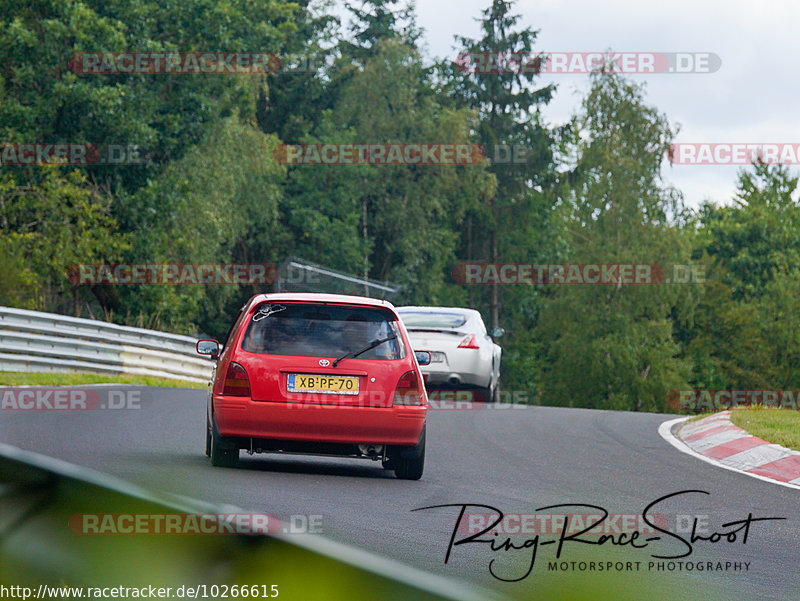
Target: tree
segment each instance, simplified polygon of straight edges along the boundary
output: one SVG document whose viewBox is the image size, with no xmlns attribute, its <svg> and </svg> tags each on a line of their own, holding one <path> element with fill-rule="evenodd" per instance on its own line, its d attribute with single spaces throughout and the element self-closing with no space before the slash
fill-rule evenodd
<svg viewBox="0 0 800 601">
<path fill-rule="evenodd" d="M 275 249 L 283 238 L 278 222 L 278 205 L 286 169 L 272 158 L 278 139 L 233 116 L 216 124 L 201 143 L 194 146 L 179 160 L 172 162 L 162 174 L 136 193 L 128 202 L 139 209 L 129 217 L 138 233 L 137 244 L 126 254 L 125 261 L 133 263 L 263 263 L 276 261 Z M 167 325 L 174 331 L 191 332 L 197 327 L 218 335 L 227 329 L 231 313 L 247 298 L 256 292 L 263 292 L 263 286 L 214 285 L 210 286 L 161 286 L 120 287 L 111 307 L 115 312 L 124 311 L 126 319 L 156 319 L 161 328 Z"/>
<path fill-rule="evenodd" d="M 721 207 L 705 204 L 701 209 L 702 220 L 708 235 L 706 251 L 718 261 L 725 264 L 727 275 L 726 280 L 733 288 L 735 299 L 751 299 L 763 296 L 766 285 L 780 273 L 798 264 L 800 257 L 800 206 L 793 196 L 797 190 L 798 178 L 791 176 L 786 167 L 755 164 L 752 171 L 743 170 L 739 173 L 737 191 L 732 206 Z"/>
<path fill-rule="evenodd" d="M 574 142 L 577 162 L 565 178 L 562 202 L 568 206 L 569 263 L 635 263 L 670 265 L 690 263 L 690 240 L 677 228 L 682 211 L 680 194 L 661 183 L 660 166 L 674 133 L 663 115 L 645 104 L 642 89 L 613 73 L 593 74 L 592 86 L 576 122 Z M 544 398 L 548 403 L 631 410 L 664 410 L 668 390 L 685 387 L 691 370 L 687 361 L 679 357 L 680 348 L 674 339 L 673 323 L 687 318 L 694 303 L 696 290 L 679 284 L 554 286 L 543 308 L 538 329 L 546 353 L 547 365 L 544 375 Z"/>
<path fill-rule="evenodd" d="M 797 336 L 800 324 L 800 205 L 796 198 L 798 178 L 791 175 L 786 167 L 755 164 L 751 170 L 741 170 L 733 205 L 719 207 L 706 203 L 700 209 L 701 234 L 697 245 L 698 251 L 708 256 L 709 272 L 706 296 L 697 308 L 695 322 L 686 334 L 687 356 L 694 358 L 697 386 L 724 388 L 790 388 L 800 386 L 800 341 Z"/>
<path fill-rule="evenodd" d="M 329 68 L 338 53 L 337 41 L 340 36 L 340 19 L 325 11 L 331 9 L 332 0 L 327 0 L 316 9 L 311 6 L 310 0 L 301 0 L 293 18 L 296 29 L 296 33 L 285 38 L 278 49 L 281 65 L 281 69 L 267 77 L 267 86 L 259 88 L 256 115 L 259 126 L 265 133 L 273 133 L 286 143 L 297 143 L 318 125 L 321 117 L 332 105 L 335 95 L 330 88 L 331 82 Z"/>
<path fill-rule="evenodd" d="M 34 184 L 23 184 L 18 181 L 18 174 L 6 173 L 0 180 L 0 250 L 8 261 L 3 263 L 11 286 L 15 281 L 21 286 L 15 292 L 4 294 L 5 302 L 43 309 L 52 309 L 78 314 L 87 297 L 72 287 L 68 278 L 75 266 L 84 263 L 113 262 L 130 246 L 130 239 L 116 234 L 117 224 L 110 212 L 110 200 L 89 186 L 85 176 L 78 169 L 63 173 L 60 166 L 43 167 L 42 181 Z M 25 257 L 24 267 L 19 265 L 20 257 Z"/>
<path fill-rule="evenodd" d="M 431 302 L 448 297 L 441 282 L 448 265 L 453 261 L 456 242 L 456 225 L 487 184 L 482 166 L 432 165 L 302 165 L 292 168 L 282 217 L 304 253 L 312 253 L 308 258 L 377 279 L 398 282 L 405 287 L 406 300 Z M 306 143 L 395 144 L 469 144 L 470 112 L 440 106 L 421 70 L 419 56 L 399 40 L 382 40 L 365 66 L 357 68 L 338 89 L 338 95 L 332 109 L 324 114 L 318 128 L 302 141 Z"/>
<path fill-rule="evenodd" d="M 479 116 L 474 131 L 475 140 L 488 151 L 490 159 L 499 148 L 524 148 L 524 161 L 492 164 L 488 169 L 497 180 L 493 193 L 482 198 L 484 205 L 469 214 L 466 239 L 462 241 L 462 257 L 467 260 L 509 261 L 520 255 L 527 261 L 538 255 L 536 250 L 542 240 L 536 236 L 515 236 L 521 224 L 544 221 L 544 216 L 536 213 L 549 208 L 529 199 L 532 193 L 550 185 L 553 168 L 551 135 L 541 122 L 540 108 L 551 100 L 555 87 L 551 85 L 536 89 L 531 86 L 539 74 L 541 60 L 534 55 L 533 48 L 538 32 L 528 28 L 513 31 L 520 21 L 520 16 L 511 14 L 513 3 L 503 0 L 493 0 L 491 6 L 483 11 L 480 22 L 483 35 L 479 40 L 462 37 L 456 38 L 462 47 L 458 61 L 440 65 L 443 89 L 457 104 L 475 110 Z M 504 57 L 519 54 L 534 58 L 531 69 L 513 68 L 487 68 L 493 64 L 504 64 Z M 501 302 L 499 285 L 493 283 L 489 302 L 492 327 L 499 325 Z M 480 223 L 482 227 L 470 227 L 472 223 Z"/>
<path fill-rule="evenodd" d="M 380 42 L 391 39 L 400 42 L 413 52 L 418 50 L 417 44 L 422 32 L 417 28 L 414 3 L 401 4 L 400 0 L 365 0 L 357 7 L 352 1 L 345 4 L 351 16 L 349 28 L 352 40 L 342 40 L 342 53 L 362 66 L 369 60 L 373 58 Z"/>
<path fill-rule="evenodd" d="M 266 75 L 159 74 L 137 73 L 85 74 L 73 72 L 75 55 L 103 52 L 277 52 L 296 43 L 298 4 L 265 0 L 226 0 L 221 2 L 157 0 L 110 1 L 94 0 L 19 2 L 0 1 L 0 139 L 5 143 L 121 144 L 140 148 L 146 160 L 139 164 L 75 166 L 76 172 L 52 171 L 37 166 L 19 167 L 2 182 L 8 214 L 2 229 L 4 253 L 10 257 L 31 252 L 25 281 L 36 282 L 36 305 L 45 310 L 78 310 L 78 305 L 115 313 L 115 319 L 141 320 L 183 330 L 197 318 L 167 294 L 149 288 L 116 290 L 107 287 L 71 288 L 62 272 L 62 258 L 78 261 L 131 259 L 152 263 L 174 255 L 193 262 L 207 250 L 190 237 L 195 226 L 220 249 L 219 261 L 229 257 L 236 239 L 217 243 L 230 233 L 224 229 L 232 221 L 230 203 L 264 191 L 253 183 L 276 165 L 251 153 L 273 149 L 244 125 L 255 119 L 257 99 L 266 86 Z M 267 204 L 266 210 L 246 212 L 251 226 L 271 224 L 275 209 L 274 199 L 267 194 L 246 200 Z M 62 223 L 83 236 L 47 261 L 39 259 L 73 235 Z M 226 130 L 254 143 L 250 148 L 238 147 L 218 132 Z M 194 180 L 186 184 L 174 170 L 177 165 L 189 169 Z M 120 256 L 131 239 L 137 243 L 126 257 Z M 242 173 L 242 166 L 250 166 L 255 159 L 252 174 Z M 212 198 L 220 202 L 211 209 L 204 201 Z M 208 153 L 202 160 L 196 157 L 198 147 Z M 210 139 L 220 141 L 221 148 L 206 145 Z M 217 189 L 221 182 L 230 183 L 230 189 Z M 177 321 L 164 323 L 167 313 Z M 243 158 L 226 152 L 244 152 Z"/>
</svg>

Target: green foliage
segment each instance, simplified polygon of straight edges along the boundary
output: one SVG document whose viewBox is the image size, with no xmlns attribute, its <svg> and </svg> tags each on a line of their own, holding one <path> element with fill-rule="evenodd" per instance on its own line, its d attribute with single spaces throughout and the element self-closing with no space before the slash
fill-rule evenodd
<svg viewBox="0 0 800 601">
<path fill-rule="evenodd" d="M 275 243 L 267 233 L 277 225 L 278 202 L 284 169 L 272 159 L 278 140 L 232 117 L 218 123 L 201 143 L 191 148 L 181 159 L 170 164 L 160 177 L 138 191 L 128 204 L 138 210 L 128 216 L 128 223 L 136 223 L 136 244 L 126 256 L 126 261 L 133 263 L 187 263 L 268 262 L 273 258 L 245 253 L 254 233 L 266 235 L 260 242 L 263 250 Z M 199 326 L 217 332 L 227 327 L 231 314 L 222 315 L 229 302 L 240 303 L 240 296 L 250 296 L 256 290 L 240 291 L 233 285 L 189 286 L 149 286 L 117 290 L 120 298 L 113 307 L 118 311 L 125 310 L 129 315 L 154 314 L 158 316 L 158 323 L 169 324 L 173 329 L 190 332 Z"/>
<path fill-rule="evenodd" d="M 6 142 L 53 142 L 139 145 L 151 164 L 137 167 L 92 167 L 93 178 L 121 184 L 130 192 L 139 187 L 162 165 L 177 158 L 202 139 L 208 125 L 238 110 L 249 114 L 255 110 L 256 93 L 263 79 L 259 76 L 114 74 L 77 74 L 69 70 L 70 62 L 77 53 L 92 52 L 226 51 L 279 52 L 281 43 L 295 28 L 290 19 L 297 5 L 271 0 L 227 0 L 223 2 L 143 0 L 133 2 L 78 0 L 63 1 L 53 0 L 24 4 L 3 1 L 0 22 L 0 77 L 3 85 L 0 106 L 0 139 Z"/>
<path fill-rule="evenodd" d="M 357 61 L 363 66 L 366 62 L 374 59 L 379 43 L 391 38 L 403 44 L 411 51 L 416 51 L 421 32 L 417 27 L 413 4 L 400 5 L 400 0 L 370 0 L 357 5 L 351 1 L 345 3 L 351 15 L 350 30 L 352 41 L 345 39 L 341 43 L 345 55 Z"/>
<path fill-rule="evenodd" d="M 468 208 L 460 238 L 458 256 L 461 261 L 542 263 L 553 261 L 558 255 L 562 237 L 557 226 L 558 219 L 551 190 L 555 171 L 552 134 L 541 121 L 540 109 L 552 99 L 554 86 L 535 87 L 538 72 L 474 72 L 472 57 L 533 52 L 538 32 L 528 27 L 520 27 L 520 17 L 513 14 L 512 2 L 493 0 L 480 18 L 481 36 L 477 39 L 458 37 L 458 59 L 440 62 L 435 69 L 436 82 L 442 93 L 457 106 L 470 107 L 477 117 L 471 125 L 471 134 L 474 141 L 486 149 L 491 183 L 479 199 L 480 203 Z M 508 334 L 503 339 L 503 387 L 514 390 L 537 391 L 541 367 L 541 345 L 533 333 L 540 314 L 540 294 L 535 288 L 488 286 L 470 286 L 467 304 L 483 310 L 489 324 L 503 326 Z M 519 159 L 508 162 L 491 162 L 507 148 Z"/>
<path fill-rule="evenodd" d="M 678 194 L 660 182 L 660 164 L 673 134 L 665 118 L 644 104 L 642 89 L 613 74 L 594 74 L 593 85 L 575 125 L 576 165 L 565 178 L 570 183 L 561 189 L 562 201 L 569 209 L 566 227 L 569 237 L 568 262 L 601 264 L 644 263 L 668 265 L 689 263 L 690 249 L 686 236 L 668 218 L 680 209 Z M 673 337 L 673 323 L 682 319 L 692 301 L 689 287 L 675 284 L 630 285 L 608 284 L 595 286 L 556 286 L 546 298 L 538 330 L 546 348 L 543 398 L 547 403 L 634 410 L 664 410 L 667 391 L 687 386 L 690 365 L 678 356 L 680 349 Z"/>
<path fill-rule="evenodd" d="M 701 214 L 708 238 L 706 251 L 726 266 L 726 282 L 732 287 L 735 298 L 740 299 L 758 298 L 764 295 L 766 284 L 800 263 L 800 206 L 792 197 L 797 188 L 799 178 L 790 176 L 787 167 L 758 164 L 754 166 L 754 172 L 740 171 L 737 194 L 732 205 L 723 207 L 715 207 L 706 203 L 702 208 Z"/>
<path fill-rule="evenodd" d="M 489 183 L 481 167 L 418 165 L 382 165 L 334 166 L 304 165 L 291 169 L 288 193 L 283 204 L 282 219 L 295 241 L 297 254 L 342 269 L 400 283 L 405 288 L 404 302 L 446 302 L 458 292 L 443 282 L 444 274 L 455 259 L 454 251 L 458 241 L 458 226 L 468 207 L 474 206 Z M 408 30 L 397 31 L 393 28 L 404 18 L 387 11 L 382 1 L 374 7 L 380 26 L 365 9 L 356 11 L 356 21 L 367 19 L 369 33 L 356 39 L 357 43 L 343 43 L 330 86 L 337 98 L 331 109 L 324 111 L 317 127 L 301 141 L 305 143 L 398 143 L 453 144 L 468 143 L 473 116 L 468 110 L 442 106 L 432 91 Z"/>
<path fill-rule="evenodd" d="M 5 173 L 0 180 L 0 229 L 2 244 L 0 248 L 9 260 L 9 269 L 4 276 L 12 287 L 5 295 L 12 299 L 17 298 L 22 306 L 57 307 L 68 311 L 74 307 L 59 304 L 61 296 L 72 287 L 67 280 L 71 267 L 84 263 L 113 262 L 129 245 L 128 236 L 116 234 L 116 221 L 110 213 L 110 202 L 88 183 L 84 175 L 76 170 L 63 174 L 60 167 L 52 166 L 43 169 L 41 182 L 28 185 L 19 184 L 17 174 Z M 25 268 L 18 268 L 20 257 L 25 257 Z"/>
<path fill-rule="evenodd" d="M 84 52 L 234 51 L 249 52 L 280 52 L 298 28 L 295 18 L 299 5 L 271 0 L 177 1 L 96 2 L 89 0 L 47 1 L 31 3 L 2 2 L 0 22 L 0 139 L 4 143 L 52 142 L 135 145 L 148 160 L 142 165 L 94 165 L 58 180 L 36 165 L 3 175 L 7 211 L 3 234 L 18 253 L 28 255 L 39 306 L 52 310 L 84 311 L 149 327 L 163 324 L 186 331 L 205 318 L 197 315 L 204 292 L 146 288 L 120 290 L 103 286 L 70 290 L 63 275 L 66 262 L 132 260 L 151 263 L 177 256 L 188 262 L 206 259 L 225 260 L 237 243 L 236 232 L 246 235 L 245 220 L 257 212 L 274 219 L 277 189 L 266 190 L 272 146 L 229 124 L 240 115 L 243 123 L 255 117 L 257 98 L 265 93 L 265 75 L 76 74 L 69 69 L 72 58 Z M 90 215 L 75 226 L 76 211 Z M 228 139 L 218 139 L 219 131 L 229 127 Z M 245 204 L 245 210 L 231 210 L 231 203 Z M 176 176 L 178 165 L 192 172 Z M 135 248 L 120 256 L 130 240 Z M 69 208 L 70 216 L 56 219 Z M 238 148 L 230 140 L 240 136 Z M 262 200 L 266 207 L 253 207 Z"/>
<path fill-rule="evenodd" d="M 791 388 L 799 385 L 800 341 L 798 337 L 800 295 L 800 206 L 796 199 L 798 179 L 790 175 L 784 166 L 755 165 L 752 171 L 741 171 L 734 205 L 719 207 L 705 204 L 700 211 L 703 228 L 699 250 L 708 254 L 711 269 L 705 299 L 698 308 L 696 321 L 689 333 L 688 353 L 696 359 L 698 384 L 723 388 Z"/>
<path fill-rule="evenodd" d="M 40 305 L 38 293 L 40 285 L 39 277 L 28 265 L 17 238 L 6 234 L 0 234 L 0 263 L 3 267 L 0 271 L 0 305 L 29 309 L 35 309 Z"/>
<path fill-rule="evenodd" d="M 548 404 L 663 411 L 668 390 L 680 388 L 800 388 L 800 208 L 797 201 L 798 178 L 785 168 L 757 165 L 741 172 L 733 204 L 686 211 L 680 194 L 663 183 L 659 170 L 675 132 L 665 116 L 646 103 L 643 89 L 610 72 L 595 74 L 579 115 L 569 125 L 552 130 L 539 115 L 555 88 L 536 86 L 538 73 L 476 73 L 445 60 L 429 67 L 421 55 L 413 4 L 391 0 L 352 2 L 343 28 L 331 1 L 227 0 L 79 0 L 0 1 L 0 143 L 53 142 L 138 145 L 147 160 L 138 165 L 0 167 L 0 304 L 99 317 L 133 325 L 222 337 L 243 300 L 269 286 L 75 286 L 66 278 L 69 267 L 83 263 L 275 263 L 295 254 L 337 269 L 402 284 L 401 303 L 468 306 L 482 310 L 488 323 L 504 326 L 502 387 Z M 665 266 L 695 264 L 706 270 L 704 283 L 636 286 L 462 286 L 451 278 L 454 265 L 475 261 L 530 263 L 655 263 Z M 507 163 L 489 160 L 477 165 L 281 165 L 280 144 L 367 144 L 374 143 L 481 144 L 491 160 L 498 145 L 525 150 L 525 160 Z M 269 75 L 76 74 L 68 67 L 76 52 L 234 51 L 278 53 L 285 68 Z M 479 39 L 458 38 L 461 54 L 533 53 L 538 32 L 522 24 L 511 2 L 491 0 L 481 15 Z"/>
</svg>

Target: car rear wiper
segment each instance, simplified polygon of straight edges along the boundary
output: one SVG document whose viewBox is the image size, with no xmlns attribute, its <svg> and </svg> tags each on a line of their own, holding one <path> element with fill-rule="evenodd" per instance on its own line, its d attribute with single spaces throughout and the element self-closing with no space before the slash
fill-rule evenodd
<svg viewBox="0 0 800 601">
<path fill-rule="evenodd" d="M 371 342 L 365 347 L 357 351 L 352 351 L 335 360 L 332 365 L 335 367 L 339 364 L 338 363 L 347 358 L 354 358 L 384 343 L 397 338 L 398 337 L 394 334 L 390 336 L 382 339 L 377 339 Z"/>
</svg>

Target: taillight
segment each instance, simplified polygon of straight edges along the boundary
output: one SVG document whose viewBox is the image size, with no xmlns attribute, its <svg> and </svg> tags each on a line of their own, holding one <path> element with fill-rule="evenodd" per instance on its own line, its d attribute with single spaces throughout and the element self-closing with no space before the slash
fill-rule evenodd
<svg viewBox="0 0 800 601">
<path fill-rule="evenodd" d="M 458 346 L 458 348 L 480 349 L 476 342 L 476 334 L 470 334 L 463 339 Z"/>
<path fill-rule="evenodd" d="M 228 367 L 225 377 L 224 383 L 223 394 L 231 396 L 251 396 L 249 380 L 247 373 L 243 366 L 235 362 L 231 362 Z"/>
<path fill-rule="evenodd" d="M 419 383 L 419 379 L 415 371 L 409 371 L 402 376 L 399 380 L 395 390 L 393 404 L 396 405 L 422 405 L 421 394 Z"/>
</svg>

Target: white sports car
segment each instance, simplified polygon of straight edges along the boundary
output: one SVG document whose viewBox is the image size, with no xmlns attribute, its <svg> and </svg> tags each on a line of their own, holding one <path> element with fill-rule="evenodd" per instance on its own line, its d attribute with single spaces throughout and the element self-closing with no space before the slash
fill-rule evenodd
<svg viewBox="0 0 800 601">
<path fill-rule="evenodd" d="M 427 387 L 439 387 L 477 389 L 482 391 L 486 401 L 495 402 L 499 399 L 499 384 L 501 355 L 502 349 L 491 338 L 503 336 L 503 328 L 497 328 L 489 334 L 478 311 L 466 308 L 405 306 L 396 308 L 408 332 L 414 351 L 428 350 L 432 354 L 431 364 L 421 367 Z"/>
</svg>

